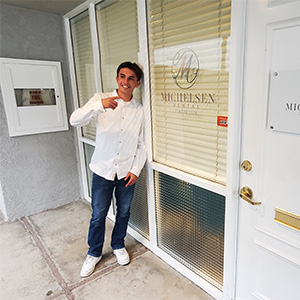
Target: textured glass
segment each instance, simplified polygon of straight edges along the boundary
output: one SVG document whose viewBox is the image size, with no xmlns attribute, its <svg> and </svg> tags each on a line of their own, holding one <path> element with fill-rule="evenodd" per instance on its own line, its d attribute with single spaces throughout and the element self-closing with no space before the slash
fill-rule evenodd
<svg viewBox="0 0 300 300">
<path fill-rule="evenodd" d="M 158 247 L 179 261 L 184 265 L 222 291 L 223 279 L 223 266 L 224 232 L 225 197 L 159 172 L 155 172 L 156 215 L 157 223 L 157 229 Z"/>
<path fill-rule="evenodd" d="M 90 144 L 83 143 L 84 147 L 85 159 L 86 168 L 88 183 L 88 187 L 89 195 L 91 198 L 91 194 L 92 180 L 93 174 L 89 167 L 89 164 L 94 151 L 94 146 L 88 145 Z"/>
<path fill-rule="evenodd" d="M 145 166 L 140 175 L 136 184 L 133 198 L 131 208 L 131 214 L 129 222 L 130 226 L 138 232 L 144 237 L 149 240 L 149 231 L 148 214 L 147 191 L 146 171 Z"/>
</svg>

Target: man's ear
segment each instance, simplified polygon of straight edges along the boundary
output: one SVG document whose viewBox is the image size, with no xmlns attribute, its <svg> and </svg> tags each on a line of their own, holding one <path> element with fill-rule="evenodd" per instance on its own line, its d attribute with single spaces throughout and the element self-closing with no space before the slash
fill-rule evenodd
<svg viewBox="0 0 300 300">
<path fill-rule="evenodd" d="M 138 81 L 136 87 L 139 87 L 141 83 L 141 81 Z"/>
</svg>

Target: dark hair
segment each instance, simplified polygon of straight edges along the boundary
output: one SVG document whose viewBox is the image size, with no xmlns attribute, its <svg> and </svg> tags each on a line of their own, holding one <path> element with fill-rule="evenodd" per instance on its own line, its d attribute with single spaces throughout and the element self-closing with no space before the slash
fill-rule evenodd
<svg viewBox="0 0 300 300">
<path fill-rule="evenodd" d="M 135 73 L 136 77 L 139 82 L 143 74 L 143 72 L 139 66 L 135 63 L 133 63 L 129 61 L 128 61 L 120 64 L 117 69 L 117 77 L 119 74 L 120 69 L 125 68 L 127 68 L 131 70 Z"/>
</svg>

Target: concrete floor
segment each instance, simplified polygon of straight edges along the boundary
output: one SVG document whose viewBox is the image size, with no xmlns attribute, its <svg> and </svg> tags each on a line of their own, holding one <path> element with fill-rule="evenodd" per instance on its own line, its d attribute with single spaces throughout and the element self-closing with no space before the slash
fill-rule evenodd
<svg viewBox="0 0 300 300">
<path fill-rule="evenodd" d="M 171 299 L 176 300 L 212 300 L 213 298 L 168 265 L 127 234 L 126 245 L 131 258 L 131 263 L 126 266 L 119 266 L 109 245 L 112 223 L 107 220 L 107 234 L 102 261 L 97 266 L 94 274 L 82 280 L 79 273 L 87 251 L 86 238 L 91 213 L 90 204 L 85 201 L 77 201 L 61 207 L 24 218 L 18 221 L 7 223 L 0 219 L 0 299 L 11 300 L 34 300 L 49 299 L 63 300 L 67 299 L 88 300 L 114 299 L 163 300 Z"/>
</svg>

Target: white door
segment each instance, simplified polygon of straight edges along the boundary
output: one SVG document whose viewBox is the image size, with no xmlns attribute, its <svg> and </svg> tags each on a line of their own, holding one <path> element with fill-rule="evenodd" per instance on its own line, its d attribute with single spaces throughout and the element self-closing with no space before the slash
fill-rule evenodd
<svg viewBox="0 0 300 300">
<path fill-rule="evenodd" d="M 251 162 L 252 168 L 249 172 L 241 168 L 240 175 L 240 187 L 250 187 L 253 192 L 252 204 L 239 197 L 239 216 L 236 283 L 236 299 L 293 300 L 300 299 L 300 232 L 293 227 L 299 227 L 300 217 L 300 81 L 300 1 L 284 0 L 248 0 L 247 5 L 247 11 L 245 39 L 244 93 L 243 100 L 242 129 L 241 162 L 247 160 Z M 273 219 L 281 221 L 286 224 L 278 223 Z M 245 191 L 244 198 L 248 197 Z"/>
</svg>

